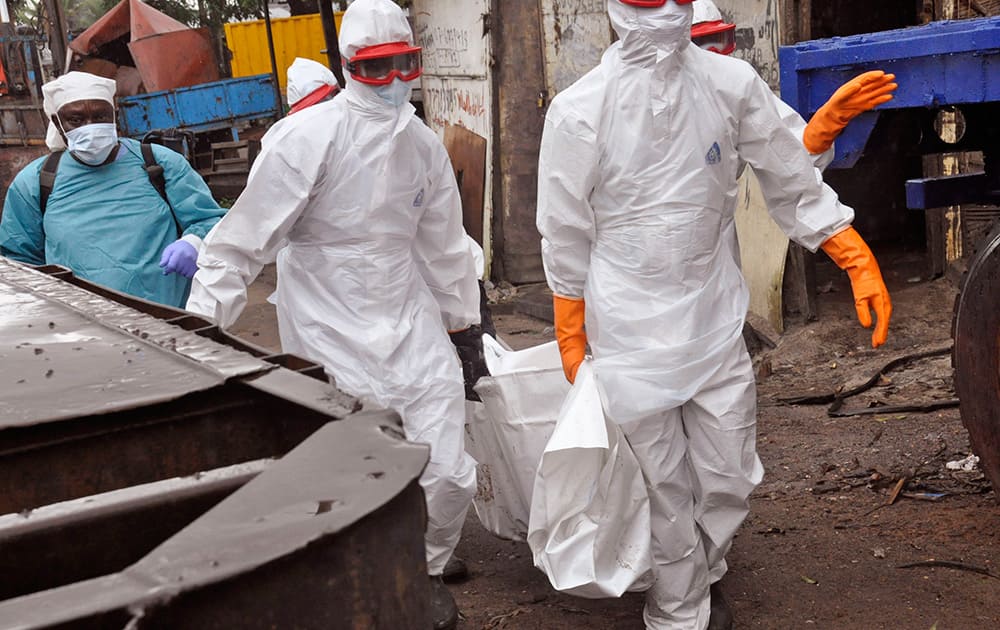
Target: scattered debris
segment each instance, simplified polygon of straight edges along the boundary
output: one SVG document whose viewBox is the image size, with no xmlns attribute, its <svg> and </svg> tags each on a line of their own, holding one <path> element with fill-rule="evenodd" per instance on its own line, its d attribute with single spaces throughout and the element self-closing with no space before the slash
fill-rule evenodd
<svg viewBox="0 0 1000 630">
<path fill-rule="evenodd" d="M 945 492 L 933 492 L 923 491 L 921 492 L 902 492 L 901 496 L 911 499 L 929 501 L 937 501 L 949 495 Z"/>
<path fill-rule="evenodd" d="M 891 505 L 895 503 L 907 481 L 907 477 L 903 477 L 898 480 L 887 502 L 887 505 Z"/>
<path fill-rule="evenodd" d="M 508 621 L 522 614 L 529 612 L 527 609 L 521 608 L 517 608 L 509 612 L 491 617 L 484 627 L 485 630 L 497 629 L 505 627 Z"/>
<path fill-rule="evenodd" d="M 996 579 L 1000 579 L 989 570 L 985 568 L 960 562 L 929 559 L 931 560 L 921 561 L 900 565 L 896 567 L 900 569 L 913 568 L 936 567 L 948 568 L 976 573 L 981 574 Z"/>
<path fill-rule="evenodd" d="M 946 463 L 946 468 L 950 470 L 966 472 L 973 472 L 977 470 L 980 458 L 973 453 L 962 459 L 951 461 Z"/>
<path fill-rule="evenodd" d="M 802 575 L 801 578 L 805 583 L 812 585 L 818 585 L 818 581 L 815 580 L 809 577 Z"/>
</svg>

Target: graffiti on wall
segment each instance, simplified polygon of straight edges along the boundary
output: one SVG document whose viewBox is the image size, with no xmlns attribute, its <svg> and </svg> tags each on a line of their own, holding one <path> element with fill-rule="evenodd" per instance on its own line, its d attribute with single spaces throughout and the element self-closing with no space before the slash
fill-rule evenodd
<svg viewBox="0 0 1000 630">
<path fill-rule="evenodd" d="M 736 24 L 737 46 L 733 56 L 744 60 L 751 64 L 774 91 L 778 91 L 779 87 L 780 71 L 778 63 L 778 50 L 781 39 L 780 25 L 781 21 L 780 4 L 777 0 L 716 0 L 717 5 L 722 13 L 725 21 Z"/>
<path fill-rule="evenodd" d="M 490 133 L 489 124 L 489 106 L 488 86 L 484 81 L 453 79 L 438 77 L 425 77 L 422 82 L 422 93 L 427 121 L 430 126 L 440 133 L 449 124 L 459 124 L 478 134 L 488 137 Z"/>
<path fill-rule="evenodd" d="M 433 27 L 427 24 L 421 24 L 416 33 L 416 38 L 419 46 L 423 47 L 423 63 L 427 66 L 439 71 L 447 69 L 463 69 L 463 63 L 470 50 L 471 35 L 468 29 L 456 27 Z"/>
<path fill-rule="evenodd" d="M 426 73 L 459 76 L 485 76 L 487 72 L 487 57 L 488 37 L 484 31 L 483 17 L 488 11 L 487 0 L 417 0 L 412 10 L 415 40 L 423 49 L 423 64 Z"/>
</svg>

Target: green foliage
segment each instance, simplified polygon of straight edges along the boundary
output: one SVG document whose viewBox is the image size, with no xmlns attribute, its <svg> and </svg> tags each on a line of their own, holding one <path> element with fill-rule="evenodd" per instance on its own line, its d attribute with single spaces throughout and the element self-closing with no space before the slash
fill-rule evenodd
<svg viewBox="0 0 1000 630">
<path fill-rule="evenodd" d="M 189 3 L 184 0 L 144 0 L 152 7 L 190 26 L 217 26 L 232 21 L 262 17 L 262 6 L 260 0 L 198 0 L 194 3 Z M 117 4 L 121 0 L 61 0 L 70 32 L 80 32 L 88 27 Z M 39 0 L 8 0 L 8 4 L 18 23 L 39 27 L 41 14 L 44 14 L 44 4 Z"/>
</svg>

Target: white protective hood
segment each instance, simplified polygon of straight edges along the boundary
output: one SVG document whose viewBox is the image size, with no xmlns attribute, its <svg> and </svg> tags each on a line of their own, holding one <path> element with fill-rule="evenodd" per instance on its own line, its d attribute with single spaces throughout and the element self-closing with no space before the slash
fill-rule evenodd
<svg viewBox="0 0 1000 630">
<path fill-rule="evenodd" d="M 297 57 L 289 67 L 287 71 L 287 101 L 289 106 L 293 106 L 304 97 L 327 85 L 336 86 L 337 82 L 335 75 L 328 67 L 312 59 L 302 58 Z"/>
<path fill-rule="evenodd" d="M 391 0 L 355 0 L 345 12 L 339 34 L 339 45 L 342 58 L 346 61 L 355 56 L 359 50 L 376 45 L 398 42 L 403 42 L 413 45 L 414 41 L 411 27 L 401 8 Z M 349 73 L 345 71 L 346 90 L 347 98 L 360 108 L 368 110 L 374 116 L 401 117 L 400 123 L 405 124 L 412 116 L 415 110 L 409 101 L 398 107 L 394 107 L 379 97 L 373 87 L 355 80 Z"/>
<path fill-rule="evenodd" d="M 621 42 L 622 58 L 635 61 L 660 60 L 686 48 L 690 42 L 690 33 L 692 24 L 693 10 L 691 4 L 679 5 L 671 1 L 658 8 L 641 8 L 624 4 L 617 0 L 608 0 L 608 10 L 611 23 Z"/>
<path fill-rule="evenodd" d="M 723 17 L 720 11 L 712 0 L 697 0 L 693 5 L 693 25 L 697 25 L 702 23 L 723 21 Z"/>
</svg>

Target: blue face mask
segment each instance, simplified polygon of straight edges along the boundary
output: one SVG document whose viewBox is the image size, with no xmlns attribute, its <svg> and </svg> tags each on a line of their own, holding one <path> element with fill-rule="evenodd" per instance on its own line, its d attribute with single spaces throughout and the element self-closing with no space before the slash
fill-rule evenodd
<svg viewBox="0 0 1000 630">
<path fill-rule="evenodd" d="M 393 80 L 390 84 L 383 86 L 374 86 L 375 93 L 384 101 L 394 107 L 399 107 L 406 103 L 410 100 L 411 92 L 411 87 L 409 83 L 397 78 Z"/>
<path fill-rule="evenodd" d="M 93 123 L 69 130 L 65 133 L 69 152 L 80 161 L 88 165 L 95 166 L 102 164 L 109 156 L 118 143 L 116 128 L 114 123 Z"/>
</svg>

